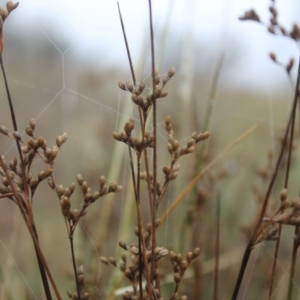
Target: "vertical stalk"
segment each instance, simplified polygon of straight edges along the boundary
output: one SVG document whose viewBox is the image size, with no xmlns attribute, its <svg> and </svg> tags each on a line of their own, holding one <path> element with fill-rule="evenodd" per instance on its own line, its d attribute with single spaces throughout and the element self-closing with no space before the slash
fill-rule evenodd
<svg viewBox="0 0 300 300">
<path fill-rule="evenodd" d="M 151 58 L 152 80 L 152 98 L 153 108 L 152 112 L 153 122 L 153 186 L 152 209 L 152 258 L 154 257 L 154 252 L 156 245 L 156 215 L 157 207 L 156 202 L 157 198 L 156 193 L 157 171 L 157 108 L 155 94 L 156 87 L 155 80 L 155 62 L 154 41 L 153 24 L 152 9 L 152 5 L 151 0 L 148 0 L 149 6 L 149 20 L 150 28 L 151 50 Z M 151 260 L 151 282 L 153 282 L 154 275 L 155 271 L 156 263 L 154 259 Z"/>
<path fill-rule="evenodd" d="M 297 253 L 300 243 L 299 237 L 300 229 L 299 231 L 299 226 L 296 226 L 295 229 L 295 236 L 293 246 L 292 256 L 291 260 L 291 264 L 289 280 L 288 293 L 287 300 L 292 300 L 292 296 L 294 280 L 295 276 L 295 269 L 297 257 Z"/>
<path fill-rule="evenodd" d="M 216 233 L 215 252 L 215 262 L 214 281 L 214 289 L 213 294 L 214 292 L 213 298 L 214 300 L 218 300 L 218 295 L 219 275 L 219 268 L 220 242 L 220 206 L 221 208 L 220 200 L 221 202 L 220 196 L 221 198 L 220 194 L 217 195 L 216 212 L 216 219 L 215 223 Z"/>
<path fill-rule="evenodd" d="M 44 262 L 40 255 L 40 250 L 38 244 L 39 244 L 37 232 L 33 217 L 31 208 L 31 204 L 28 204 L 27 215 L 23 212 L 23 217 L 26 223 L 28 222 L 27 226 L 32 236 L 36 255 L 43 284 L 45 293 L 47 300 L 52 300 L 52 298 L 46 273 Z M 0 63 L 4 81 L 5 85 L 6 92 L 8 100 L 14 131 L 18 131 L 17 122 L 9 88 L 5 70 L 3 62 L 2 51 L 0 51 Z M 25 166 L 22 152 L 21 150 L 20 141 L 16 139 L 16 143 L 19 156 L 21 162 L 22 178 L 24 184 L 25 192 L 29 196 L 29 187 L 27 183 L 25 170 Z M 18 201 L 18 194 L 14 190 L 15 197 L 21 212 L 23 211 L 23 206 L 21 201 Z M 10 181 L 11 188 L 14 189 L 13 183 Z M 23 201 L 29 201 L 28 199 L 24 199 Z"/>
<path fill-rule="evenodd" d="M 292 135 L 295 130 L 290 127 L 294 127 L 295 121 L 295 116 L 297 104 L 298 103 L 300 80 L 300 59 L 298 64 L 297 81 L 295 89 L 293 104 L 289 119 L 286 128 L 280 152 L 277 159 L 276 165 L 265 196 L 259 219 L 253 231 L 249 241 L 246 247 L 237 280 L 231 300 L 237 299 L 238 294 L 244 275 L 250 256 L 252 249 L 255 243 L 257 237 L 261 231 L 261 227 L 265 213 L 267 209 L 271 192 L 273 188 L 279 169 L 286 147 L 288 139 L 289 134 L 291 131 L 291 140 L 293 137 Z M 285 180 L 285 185 L 287 185 L 290 165 L 291 154 L 291 141 L 289 147 L 289 153 L 286 177 Z"/>
<path fill-rule="evenodd" d="M 71 228 L 69 237 L 71 250 L 72 262 L 74 273 L 76 285 L 77 294 L 78 298 L 78 300 L 81 300 L 81 296 L 80 293 L 78 277 L 77 270 L 76 262 L 75 257 L 75 253 L 73 241 L 73 235 L 74 233 L 72 229 Z"/>
</svg>

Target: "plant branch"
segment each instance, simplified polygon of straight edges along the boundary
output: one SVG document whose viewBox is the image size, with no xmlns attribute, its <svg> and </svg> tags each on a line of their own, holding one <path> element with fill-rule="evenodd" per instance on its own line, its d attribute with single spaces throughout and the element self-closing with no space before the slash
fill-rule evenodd
<svg viewBox="0 0 300 300">
<path fill-rule="evenodd" d="M 160 225 L 164 222 L 167 218 L 177 206 L 191 190 L 194 186 L 206 172 L 210 170 L 212 167 L 214 165 L 225 155 L 233 148 L 238 144 L 251 133 L 258 127 L 260 123 L 257 123 L 237 138 L 234 142 L 229 145 L 210 162 L 207 166 L 202 169 L 202 171 L 197 174 L 194 178 L 183 190 L 177 197 L 170 206 L 160 219 L 161 220 Z"/>
</svg>

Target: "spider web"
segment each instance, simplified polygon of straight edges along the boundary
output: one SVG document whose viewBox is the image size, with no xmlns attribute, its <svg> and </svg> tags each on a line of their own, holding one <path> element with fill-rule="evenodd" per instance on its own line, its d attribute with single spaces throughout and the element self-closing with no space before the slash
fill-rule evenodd
<svg viewBox="0 0 300 300">
<path fill-rule="evenodd" d="M 54 174 L 57 182 L 67 184 L 80 172 L 88 179 L 96 175 L 107 175 L 105 170 L 110 170 L 106 152 L 112 151 L 111 131 L 120 131 L 128 118 L 139 119 L 128 95 L 117 89 L 117 80 L 130 80 L 129 69 L 115 2 L 99 7 L 92 1 L 85 2 L 81 10 L 76 9 L 83 4 L 72 1 L 51 1 L 45 3 L 34 1 L 23 3 L 5 22 L 5 37 L 4 62 L 15 107 L 19 128 L 25 128 L 31 116 L 37 120 L 37 132 L 45 137 L 49 144 L 54 144 L 57 135 L 68 132 L 68 140 L 59 155 L 59 161 Z M 243 25 L 236 20 L 248 7 L 245 2 L 243 6 L 225 3 L 217 8 L 212 4 L 201 16 L 203 27 L 197 21 L 205 7 L 195 1 L 189 7 L 179 0 L 173 6 L 167 1 L 160 5 L 154 2 L 155 27 L 158 32 L 157 60 L 160 64 L 159 72 L 163 76 L 170 66 L 175 65 L 178 79 L 167 86 L 167 90 L 174 90 L 181 95 L 183 104 L 177 104 L 180 108 L 191 106 L 192 99 L 203 103 L 195 106 L 202 113 L 206 105 L 220 52 L 225 52 L 219 84 L 224 93 L 228 92 L 227 85 L 237 94 L 241 90 L 263 94 L 264 103 L 260 105 L 261 111 L 254 110 L 256 104 L 245 104 L 245 109 L 218 89 L 215 98 L 210 104 L 214 107 L 211 129 L 212 133 L 223 131 L 219 141 L 221 148 L 259 120 L 264 135 L 269 141 L 269 147 L 275 148 L 276 130 L 283 127 L 291 104 L 279 100 L 273 83 L 280 85 L 280 94 L 292 96 L 285 74 L 266 59 L 267 53 L 277 47 L 284 63 L 295 52 L 285 52 L 283 41 L 274 42 L 262 28 L 253 29 L 253 24 Z M 148 7 L 141 1 L 124 1 L 120 3 L 138 79 L 150 84 L 149 44 L 147 34 Z M 7 264 L 12 262 L 27 286 L 31 297 L 40 299 L 21 260 L 15 258 L 21 254 L 13 248 L 23 231 L 22 225 L 10 218 L 16 213 L 15 208 L 1 201 L 1 208 L 8 217 L 1 216 L 1 246 L 7 254 Z M 173 108 L 174 104 L 164 104 L 158 122 L 158 134 L 160 142 L 167 142 L 164 126 L 164 117 L 170 109 L 178 122 L 188 123 L 188 119 Z M 49 225 L 40 222 L 50 213 L 55 214 L 59 208 L 51 208 L 54 202 L 42 200 L 36 203 L 39 214 L 37 218 L 42 233 L 49 231 Z M 108 181 L 117 181 L 126 187 L 128 180 L 128 157 L 125 146 L 120 156 L 122 161 L 121 174 L 109 173 Z M 10 121 L 4 88 L 1 88 L 0 123 L 9 126 Z M 114 240 L 117 245 L 120 234 L 124 212 L 125 194 L 121 194 L 116 214 L 118 233 Z M 7 158 L 15 156 L 14 143 L 1 138 L 0 152 Z M 99 261 L 100 255 L 96 245 L 96 239 L 84 225 L 83 229 L 91 246 L 91 252 Z M 171 229 L 167 222 L 164 228 L 164 246 L 171 242 Z M 66 234 L 58 230 L 64 226 L 62 219 L 53 234 L 64 240 L 67 246 Z M 190 86 L 196 77 L 202 96 L 195 96 Z M 262 69 L 266 70 L 265 76 L 273 79 L 263 84 L 256 74 Z M 182 130 L 177 137 L 183 145 L 191 132 Z M 174 42 L 174 47 L 165 45 L 164 52 L 170 53 L 169 57 L 158 50 L 165 41 Z M 266 39 L 265 47 L 253 45 L 254 38 Z M 98 287 L 101 269 L 99 265 L 94 289 L 102 297 Z M 211 51 L 204 50 L 201 40 L 213 46 Z M 236 47 L 244 51 L 235 62 Z M 244 39 L 240 41 L 240 34 L 248 33 L 248 44 Z M 172 193 L 167 193 L 167 207 L 172 199 Z M 284 277 L 289 271 L 282 266 Z M 256 60 L 260 56 L 258 64 L 248 62 Z M 229 165 L 235 165 L 235 160 L 229 160 Z M 194 130 L 201 131 L 201 123 Z M 11 229 L 14 233 L 11 237 L 7 234 Z M 52 237 L 48 237 L 44 239 L 48 244 Z M 27 245 L 25 250 L 32 251 Z M 82 261 L 89 260 L 83 256 Z M 59 263 L 53 267 L 58 269 Z M 163 63 L 163 57 L 168 63 Z"/>
</svg>

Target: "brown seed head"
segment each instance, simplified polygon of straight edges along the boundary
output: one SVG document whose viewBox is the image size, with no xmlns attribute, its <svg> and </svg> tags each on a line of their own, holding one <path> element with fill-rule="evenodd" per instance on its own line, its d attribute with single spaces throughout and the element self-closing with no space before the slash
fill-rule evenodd
<svg viewBox="0 0 300 300">
<path fill-rule="evenodd" d="M 288 193 L 287 189 L 285 188 L 281 190 L 280 195 L 280 199 L 283 203 L 284 200 L 286 200 Z"/>
<path fill-rule="evenodd" d="M 29 125 L 32 130 L 34 130 L 36 125 L 36 122 L 34 118 L 31 118 L 29 122 Z"/>
<path fill-rule="evenodd" d="M 171 67 L 168 72 L 168 77 L 170 78 L 174 76 L 175 74 L 175 68 L 173 67 Z"/>
<path fill-rule="evenodd" d="M 133 119 L 129 119 L 129 121 L 125 123 L 124 130 L 128 136 L 130 136 L 132 131 L 134 128 L 134 121 Z"/>
<path fill-rule="evenodd" d="M 30 186 L 31 190 L 35 190 L 38 184 L 38 180 L 34 179 L 31 179 L 30 182 Z"/>
<path fill-rule="evenodd" d="M 199 256 L 200 252 L 200 248 L 195 248 L 193 251 L 193 258 L 197 258 L 195 257 Z"/>
<path fill-rule="evenodd" d="M 123 90 L 126 90 L 126 87 L 124 82 L 119 81 L 118 84 L 119 88 Z"/>
<path fill-rule="evenodd" d="M 105 257 L 100 257 L 100 261 L 104 264 L 109 265 L 109 262 L 107 258 Z"/>
<path fill-rule="evenodd" d="M 131 82 L 127 82 L 125 83 L 126 87 L 126 91 L 127 90 L 131 92 L 133 91 L 133 84 Z"/>
<path fill-rule="evenodd" d="M 84 180 L 82 175 L 80 174 L 78 174 L 76 178 L 79 185 L 81 186 Z"/>
<path fill-rule="evenodd" d="M 25 128 L 25 131 L 27 135 L 33 137 L 34 130 L 30 127 L 29 126 Z"/>
<path fill-rule="evenodd" d="M 13 136 L 17 141 L 21 141 L 21 135 L 18 131 L 14 131 L 13 134 Z"/>
<path fill-rule="evenodd" d="M 271 59 L 272 60 L 275 62 L 276 62 L 276 54 L 272 52 L 269 54 L 269 56 Z"/>
<path fill-rule="evenodd" d="M 179 283 L 181 281 L 181 277 L 180 273 L 175 273 L 174 276 L 174 281 L 175 283 Z"/>
<path fill-rule="evenodd" d="M 0 128 L 0 133 L 5 134 L 3 135 L 8 135 L 9 133 L 7 129 L 4 125 L 1 125 Z"/>
<path fill-rule="evenodd" d="M 116 261 L 114 257 L 110 256 L 108 259 L 109 263 L 115 266 L 116 266 Z"/>
<path fill-rule="evenodd" d="M 84 276 L 85 275 L 81 274 L 78 276 L 78 280 L 79 284 L 83 285 L 84 283 Z"/>
<path fill-rule="evenodd" d="M 248 10 L 250 11 L 246 11 L 242 17 L 239 17 L 239 20 L 245 21 L 246 20 L 250 20 L 260 22 L 259 16 L 258 16 L 254 10 Z"/>
<path fill-rule="evenodd" d="M 127 250 L 127 247 L 125 242 L 123 241 L 119 241 L 119 243 L 118 243 L 120 247 L 126 250 Z"/>
<path fill-rule="evenodd" d="M 14 3 L 11 1 L 10 1 L 6 3 L 6 7 L 8 12 L 9 13 L 18 7 L 19 3 L 19 2 Z"/>
<path fill-rule="evenodd" d="M 290 73 L 291 70 L 294 65 L 294 60 L 292 57 L 286 67 L 287 72 Z"/>
</svg>

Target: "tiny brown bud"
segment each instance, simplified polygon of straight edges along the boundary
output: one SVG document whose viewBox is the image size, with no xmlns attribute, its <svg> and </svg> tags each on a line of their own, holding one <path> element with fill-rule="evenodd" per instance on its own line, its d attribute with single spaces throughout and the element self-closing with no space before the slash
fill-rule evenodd
<svg viewBox="0 0 300 300">
<path fill-rule="evenodd" d="M 170 78 L 174 76 L 175 74 L 175 68 L 173 67 L 169 69 L 168 73 L 168 77 Z"/>
<path fill-rule="evenodd" d="M 29 126 L 25 128 L 25 131 L 27 135 L 33 137 L 34 130 L 30 127 Z"/>
<path fill-rule="evenodd" d="M 45 172 L 44 171 L 40 171 L 38 175 L 38 181 L 41 181 L 45 179 Z"/>
<path fill-rule="evenodd" d="M 124 130 L 128 136 L 130 136 L 132 131 L 134 128 L 134 121 L 133 119 L 129 119 L 129 121 L 125 123 Z"/>
<path fill-rule="evenodd" d="M 138 86 L 138 90 L 140 94 L 144 91 L 146 84 L 145 86 L 145 82 L 141 81 Z"/>
<path fill-rule="evenodd" d="M 21 135 L 18 131 L 14 131 L 13 134 L 13 136 L 17 141 L 21 141 Z"/>
<path fill-rule="evenodd" d="M 48 184 L 53 190 L 55 186 L 52 178 L 50 176 L 48 179 Z"/>
<path fill-rule="evenodd" d="M 78 277 L 78 282 L 83 285 L 84 283 L 84 275 L 83 274 L 79 274 Z"/>
<path fill-rule="evenodd" d="M 92 194 L 88 193 L 87 192 L 84 196 L 84 202 L 87 203 L 93 202 L 94 199 Z"/>
<path fill-rule="evenodd" d="M 36 141 L 37 141 L 37 148 L 40 147 L 42 147 L 43 148 L 45 143 L 45 139 L 44 138 L 40 136 Z"/>
<path fill-rule="evenodd" d="M 166 166 L 164 166 L 162 170 L 165 175 L 169 175 L 171 171 L 170 167 Z"/>
<path fill-rule="evenodd" d="M 156 99 L 160 97 L 162 90 L 161 88 L 156 88 L 154 94 L 154 98 Z"/>
<path fill-rule="evenodd" d="M 285 188 L 281 190 L 280 195 L 280 199 L 283 203 L 284 200 L 286 200 L 288 192 L 286 188 Z"/>
<path fill-rule="evenodd" d="M 273 26 L 269 26 L 268 28 L 268 32 L 272 34 L 275 34 L 275 30 Z"/>
<path fill-rule="evenodd" d="M 126 90 L 125 84 L 123 82 L 119 81 L 118 84 L 119 88 L 123 90 Z"/>
<path fill-rule="evenodd" d="M 292 57 L 286 67 L 287 72 L 290 73 L 291 70 L 294 64 L 294 60 Z"/>
<path fill-rule="evenodd" d="M 106 178 L 104 176 L 100 176 L 99 181 L 99 186 L 102 187 L 104 186 L 106 182 Z"/>
<path fill-rule="evenodd" d="M 275 53 L 271 52 L 269 55 L 269 56 L 271 59 L 272 60 L 275 62 L 276 62 L 276 57 Z"/>
<path fill-rule="evenodd" d="M 30 184 L 30 186 L 31 190 L 35 190 L 38 184 L 38 180 L 34 179 L 31 179 Z"/>
<path fill-rule="evenodd" d="M 100 257 L 100 261 L 104 264 L 109 265 L 109 262 L 107 258 L 105 257 Z"/>
<path fill-rule="evenodd" d="M 180 267 L 184 272 L 188 267 L 188 262 L 185 260 L 184 259 L 181 263 Z"/>
<path fill-rule="evenodd" d="M 50 155 L 49 159 L 52 161 L 55 159 L 58 153 L 58 150 L 56 146 L 54 146 L 50 153 Z"/>
<path fill-rule="evenodd" d="M 11 1 L 10 1 L 6 3 L 6 6 L 7 10 L 9 13 L 18 7 L 19 3 L 19 2 L 14 3 Z"/>
<path fill-rule="evenodd" d="M 171 123 L 171 117 L 170 116 L 166 116 L 165 119 L 165 123 L 168 127 Z"/>
<path fill-rule="evenodd" d="M 98 192 L 94 192 L 93 197 L 93 201 L 95 201 L 100 197 L 100 193 Z"/>
<path fill-rule="evenodd" d="M 120 137 L 118 133 L 117 132 L 113 132 L 112 135 L 115 140 L 120 140 Z"/>
<path fill-rule="evenodd" d="M 129 82 L 127 82 L 125 83 L 126 87 L 126 91 L 127 90 L 131 92 L 133 91 L 133 84 Z"/>
<path fill-rule="evenodd" d="M 83 194 L 86 194 L 87 193 L 89 188 L 88 189 L 88 185 L 86 181 L 83 181 L 81 187 Z"/>
<path fill-rule="evenodd" d="M 162 91 L 160 94 L 159 98 L 163 98 L 167 96 L 168 94 L 168 92 Z"/>
<path fill-rule="evenodd" d="M 76 183 L 72 182 L 69 187 L 70 193 L 71 195 L 75 190 L 75 184 Z"/>
<path fill-rule="evenodd" d="M 188 148 L 192 146 L 194 146 L 195 142 L 195 140 L 194 139 L 190 139 L 187 144 L 187 146 Z"/>
<path fill-rule="evenodd" d="M 126 250 L 127 250 L 127 247 L 125 242 L 121 241 L 118 242 L 120 243 L 118 243 L 120 247 Z"/>
<path fill-rule="evenodd" d="M 200 248 L 195 248 L 193 251 L 193 258 L 197 258 L 195 257 L 199 256 L 200 252 Z"/>
<path fill-rule="evenodd" d="M 64 191 L 64 189 L 62 185 L 58 185 L 56 189 L 57 189 L 57 193 L 59 197 L 63 195 Z"/>
<path fill-rule="evenodd" d="M 32 130 L 34 130 L 36 125 L 36 122 L 34 118 L 31 118 L 29 122 L 29 125 Z"/>
<path fill-rule="evenodd" d="M 181 281 L 181 277 L 180 273 L 175 273 L 174 276 L 174 281 L 175 283 L 179 283 Z"/>
<path fill-rule="evenodd" d="M 115 257 L 114 259 L 111 255 L 108 259 L 109 263 L 115 266 L 116 266 L 116 262 Z"/>
<path fill-rule="evenodd" d="M 109 185 L 108 189 L 108 193 L 112 192 L 116 192 L 117 190 L 117 184 L 114 182 L 113 182 Z"/>
<path fill-rule="evenodd" d="M 78 184 L 81 186 L 84 180 L 82 175 L 80 174 L 79 173 L 76 177 Z"/>
<path fill-rule="evenodd" d="M 190 263 L 193 259 L 193 253 L 192 252 L 188 252 L 186 256 L 187 262 Z"/>
<path fill-rule="evenodd" d="M 9 133 L 7 129 L 4 125 L 1 125 L 0 128 L 0 133 L 5 134 L 3 135 L 8 135 Z"/>
<path fill-rule="evenodd" d="M 203 133 L 203 140 L 209 138 L 210 137 L 210 133 L 206 131 L 206 132 Z"/>
</svg>

